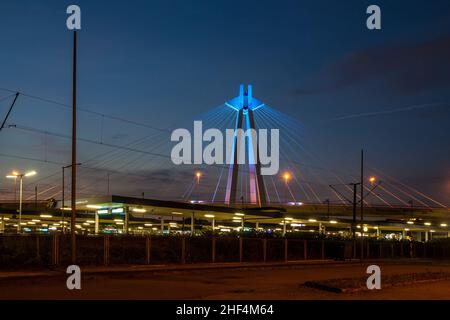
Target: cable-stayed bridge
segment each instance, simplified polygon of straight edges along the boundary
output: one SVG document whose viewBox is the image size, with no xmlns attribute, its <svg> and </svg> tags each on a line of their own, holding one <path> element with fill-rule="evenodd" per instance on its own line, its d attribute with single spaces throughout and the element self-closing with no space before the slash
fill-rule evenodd
<svg viewBox="0 0 450 320">
<path fill-rule="evenodd" d="M 354 163 L 354 170 L 344 166 L 326 164 L 307 148 L 307 136 L 301 123 L 254 97 L 253 88 L 241 86 L 238 96 L 183 123 L 171 125 L 165 128 L 149 125 L 144 122 L 97 112 L 92 108 L 81 108 L 79 123 L 79 186 L 78 197 L 87 197 L 114 194 L 188 202 L 192 201 L 229 205 L 250 205 L 255 206 L 325 204 L 350 206 L 353 195 L 352 183 L 360 181 L 358 157 L 348 157 L 348 163 Z M 1 109 L 4 122 L 0 135 L 2 146 L 0 153 L 4 170 L 32 168 L 40 172 L 38 177 L 24 186 L 25 200 L 54 198 L 58 200 L 62 198 L 62 178 L 61 167 L 67 165 L 70 154 L 70 134 L 67 125 L 71 106 L 51 99 L 26 93 L 17 93 L 13 90 L 1 89 Z M 218 164 L 174 165 L 170 158 L 171 150 L 175 143 L 170 141 L 172 130 L 176 128 L 192 129 L 193 120 L 202 121 L 203 129 L 216 128 L 223 132 L 227 129 L 279 129 L 280 135 L 279 151 L 280 157 L 279 173 L 275 175 L 261 175 L 261 165 L 256 154 L 252 154 L 251 141 L 247 141 L 246 152 L 255 160 L 253 164 L 237 165 L 234 158 L 237 152 L 237 145 L 233 145 L 233 161 L 229 164 Z M 414 186 L 409 185 L 378 168 L 368 159 L 365 164 L 364 189 L 364 205 L 368 207 L 440 208 L 447 209 L 448 203 Z M 1 193 L 2 200 L 12 200 L 17 196 L 12 181 L 2 180 Z M 64 187 L 67 196 L 70 192 L 70 175 Z M 370 177 L 376 179 L 377 187 L 373 190 Z M 360 200 L 360 192 L 355 196 Z"/>
</svg>

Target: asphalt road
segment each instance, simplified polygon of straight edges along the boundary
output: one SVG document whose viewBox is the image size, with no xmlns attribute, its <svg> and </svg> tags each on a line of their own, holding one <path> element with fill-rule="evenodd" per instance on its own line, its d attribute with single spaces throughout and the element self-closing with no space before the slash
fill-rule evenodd
<svg viewBox="0 0 450 320">
<path fill-rule="evenodd" d="M 66 277 L 58 276 L 39 278 L 0 280 L 0 299 L 4 300 L 13 299 L 232 299 L 244 300 L 249 299 L 352 299 L 450 299 L 450 281 L 444 281 L 391 287 L 379 290 L 354 293 L 332 293 L 302 286 L 305 281 L 368 276 L 365 272 L 367 264 L 345 265 L 299 266 L 285 268 L 235 269 L 143 272 L 86 275 L 82 276 L 82 289 L 70 291 L 66 287 Z M 392 264 L 384 263 L 380 264 L 382 275 L 408 273 L 433 271 L 450 272 L 450 263 L 442 263 L 412 264 Z"/>
</svg>

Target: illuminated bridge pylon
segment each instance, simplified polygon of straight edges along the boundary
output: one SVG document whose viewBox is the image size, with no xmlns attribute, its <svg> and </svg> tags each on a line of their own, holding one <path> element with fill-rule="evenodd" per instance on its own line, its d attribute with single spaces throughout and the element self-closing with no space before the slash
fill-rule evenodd
<svg viewBox="0 0 450 320">
<path fill-rule="evenodd" d="M 229 160 L 230 165 L 228 171 L 227 184 L 225 196 L 225 203 L 229 205 L 235 204 L 239 202 L 237 198 L 237 187 L 239 168 L 242 163 L 241 159 L 245 159 L 244 163 L 248 164 L 249 184 L 249 189 L 250 203 L 262 206 L 266 206 L 266 192 L 264 182 L 261 173 L 261 166 L 259 156 L 259 145 L 256 140 L 256 136 L 250 134 L 246 134 L 244 139 L 240 139 L 238 132 L 250 133 L 249 129 L 255 129 L 255 122 L 253 114 L 255 110 L 264 106 L 262 102 L 252 96 L 252 86 L 248 85 L 247 91 L 244 90 L 244 85 L 240 85 L 239 96 L 226 102 L 225 105 L 236 111 L 236 119 L 234 140 Z M 243 148 L 242 144 L 246 145 Z"/>
</svg>

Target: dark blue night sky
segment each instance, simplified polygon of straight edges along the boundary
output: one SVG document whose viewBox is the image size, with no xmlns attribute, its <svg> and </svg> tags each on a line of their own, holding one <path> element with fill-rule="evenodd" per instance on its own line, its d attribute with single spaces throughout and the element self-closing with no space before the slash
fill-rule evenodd
<svg viewBox="0 0 450 320">
<path fill-rule="evenodd" d="M 71 104 L 71 34 L 65 27 L 66 6 L 77 3 L 82 8 L 82 29 L 79 33 L 79 105 L 88 109 L 162 128 L 173 128 L 175 123 L 192 124 L 188 121 L 235 96 L 240 83 L 253 83 L 254 95 L 271 106 L 301 122 L 303 126 L 303 143 L 324 165 L 340 170 L 358 171 L 359 149 L 366 149 L 367 163 L 450 206 L 450 4 L 449 0 L 417 1 L 324 1 L 243 1 L 64 1 L 4 1 L 0 2 L 0 87 Z M 65 163 L 70 162 L 69 141 L 10 128 L 0 132 L 0 154 L 42 159 Z M 8 122 L 49 131 L 70 134 L 70 111 L 39 100 L 22 97 Z M 145 134 L 142 128 L 121 124 L 101 124 L 101 118 L 80 113 L 80 136 L 95 140 L 106 139 L 122 145 Z M 0 156 L 0 173 L 2 177 L 14 168 L 24 169 L 31 167 L 39 172 L 40 179 L 60 172 L 60 165 Z M 382 12 L 382 31 L 369 31 L 366 27 L 366 7 L 371 4 L 380 5 Z M 80 144 L 80 161 L 85 161 L 98 151 L 98 146 Z M 3 120 L 11 99 L 0 100 L 0 114 Z M 46 188 L 59 181 L 59 176 L 40 181 Z M 6 179 L 1 178 L 0 191 L 6 194 L 10 187 Z M 12 93 L 0 89 L 0 99 Z M 116 193 L 123 191 L 116 185 Z"/>
</svg>

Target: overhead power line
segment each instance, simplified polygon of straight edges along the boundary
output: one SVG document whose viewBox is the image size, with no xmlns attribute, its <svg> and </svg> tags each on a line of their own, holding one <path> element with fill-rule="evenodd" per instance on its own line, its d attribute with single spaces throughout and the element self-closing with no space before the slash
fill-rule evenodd
<svg viewBox="0 0 450 320">
<path fill-rule="evenodd" d="M 85 108 L 78 108 L 79 111 L 81 111 L 92 114 L 102 117 L 117 121 L 120 121 L 126 123 L 131 124 L 142 127 L 163 132 L 172 132 L 169 130 L 160 128 L 143 123 L 128 119 L 108 114 L 102 113 Z M 15 91 L 10 89 L 4 88 L 0 88 L 2 90 L 9 92 L 16 92 L 20 94 L 25 97 L 27 97 L 56 105 L 62 107 L 69 109 L 73 109 L 71 105 L 67 104 L 51 99 L 34 95 L 19 91 Z"/>
</svg>

